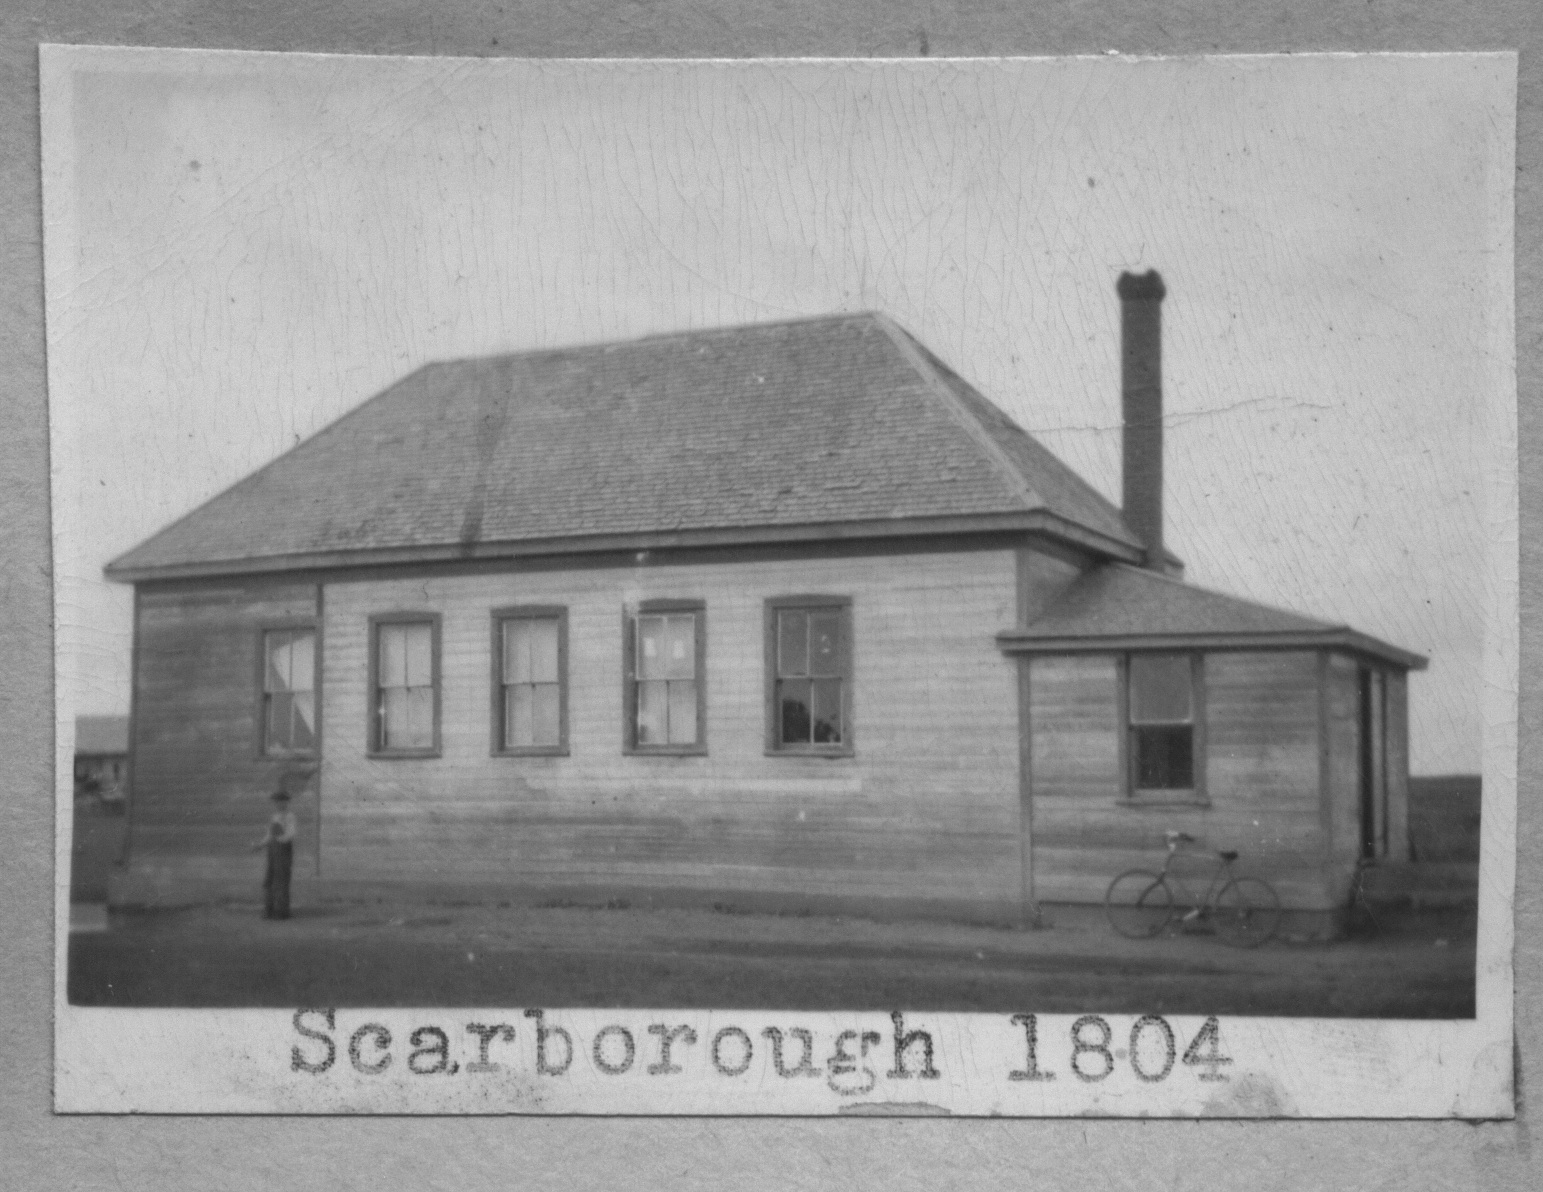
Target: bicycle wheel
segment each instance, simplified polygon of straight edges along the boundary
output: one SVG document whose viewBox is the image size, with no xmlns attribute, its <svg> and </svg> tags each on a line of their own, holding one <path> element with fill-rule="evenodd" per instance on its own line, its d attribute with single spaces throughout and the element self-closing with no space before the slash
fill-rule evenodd
<svg viewBox="0 0 1543 1192">
<path fill-rule="evenodd" d="M 1214 926 L 1220 942 L 1237 947 L 1257 947 L 1274 936 L 1280 924 L 1281 910 L 1279 899 L 1274 889 L 1260 878 L 1240 877 L 1229 882 L 1217 897 L 1213 913 Z"/>
<path fill-rule="evenodd" d="M 1112 927 L 1118 933 L 1129 938 L 1149 938 L 1159 933 L 1168 923 L 1173 911 L 1172 893 L 1162 875 L 1145 870 L 1130 870 L 1116 877 L 1107 889 L 1105 900 L 1106 914 Z"/>
</svg>

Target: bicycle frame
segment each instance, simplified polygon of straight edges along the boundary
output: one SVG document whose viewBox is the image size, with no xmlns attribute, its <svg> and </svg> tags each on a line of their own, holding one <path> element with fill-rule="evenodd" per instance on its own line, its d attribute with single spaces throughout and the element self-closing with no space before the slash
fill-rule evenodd
<svg viewBox="0 0 1543 1192">
<path fill-rule="evenodd" d="M 1234 859 L 1224 856 L 1218 851 L 1207 848 L 1186 848 L 1187 845 L 1197 845 L 1197 841 L 1183 833 L 1168 833 L 1167 840 L 1168 853 L 1159 876 L 1169 887 L 1175 905 L 1190 908 L 1190 914 L 1207 912 L 1213 908 L 1222 890 L 1235 876 L 1233 869 Z M 1199 900 L 1192 897 L 1192 888 L 1174 868 L 1175 858 L 1182 852 L 1189 856 L 1208 856 L 1215 860 L 1204 894 Z"/>
</svg>

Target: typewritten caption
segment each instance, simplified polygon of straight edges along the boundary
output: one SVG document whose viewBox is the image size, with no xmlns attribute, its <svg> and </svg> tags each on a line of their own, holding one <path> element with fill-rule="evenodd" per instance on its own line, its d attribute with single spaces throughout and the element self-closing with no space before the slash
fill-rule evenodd
<svg viewBox="0 0 1543 1192">
<path fill-rule="evenodd" d="M 700 1034 L 692 1024 L 663 1021 L 611 1022 L 588 1035 L 543 1009 L 528 1009 L 512 1021 L 425 1023 L 401 1032 L 373 1019 L 354 1023 L 336 1008 L 301 1008 L 292 1014 L 288 1061 L 291 1072 L 318 1077 L 331 1073 L 378 1077 L 392 1071 L 418 1077 L 476 1077 L 512 1070 L 561 1080 L 579 1063 L 606 1077 L 658 1078 L 685 1075 L 731 1080 L 756 1073 L 772 1079 L 820 1080 L 839 1097 L 865 1097 L 886 1082 L 941 1080 L 949 1061 L 924 1023 L 892 1011 L 886 1028 L 821 1032 L 804 1027 L 763 1026 L 758 1032 L 731 1023 Z M 1221 1023 L 1213 1015 L 1190 1034 L 1159 1015 L 1131 1017 L 1089 1014 L 1076 1018 L 1064 1035 L 1041 1035 L 1039 1015 L 1012 1014 L 1017 1048 L 1003 1050 L 999 1078 L 1014 1083 L 1071 1079 L 1088 1084 L 1103 1082 L 1123 1067 L 1146 1085 L 1187 1077 L 1204 1082 L 1226 1081 L 1233 1058 L 1225 1052 Z"/>
</svg>

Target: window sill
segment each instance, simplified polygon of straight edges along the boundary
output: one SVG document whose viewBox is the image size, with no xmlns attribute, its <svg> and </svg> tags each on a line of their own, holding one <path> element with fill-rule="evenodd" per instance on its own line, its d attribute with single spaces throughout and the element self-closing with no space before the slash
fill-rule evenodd
<svg viewBox="0 0 1543 1192">
<path fill-rule="evenodd" d="M 708 752 L 706 745 L 656 746 L 634 746 L 625 747 L 623 751 L 625 756 L 649 757 L 668 757 L 707 756 Z"/>
<path fill-rule="evenodd" d="M 374 760 L 403 760 L 434 759 L 442 757 L 442 751 L 438 748 L 425 750 L 371 750 L 367 752 L 367 757 Z"/>
<path fill-rule="evenodd" d="M 853 758 L 856 752 L 851 746 L 839 747 L 805 747 L 785 746 L 778 748 L 767 748 L 763 753 L 768 757 L 831 759 Z"/>
<path fill-rule="evenodd" d="M 570 756 L 570 750 L 563 746 L 535 746 L 533 747 L 518 747 L 492 750 L 491 756 L 498 758 L 562 757 Z"/>
<path fill-rule="evenodd" d="M 1212 806 L 1210 799 L 1185 792 L 1154 792 L 1135 796 L 1127 796 L 1116 799 L 1116 805 L 1132 808 L 1179 808 L 1202 809 Z"/>
</svg>

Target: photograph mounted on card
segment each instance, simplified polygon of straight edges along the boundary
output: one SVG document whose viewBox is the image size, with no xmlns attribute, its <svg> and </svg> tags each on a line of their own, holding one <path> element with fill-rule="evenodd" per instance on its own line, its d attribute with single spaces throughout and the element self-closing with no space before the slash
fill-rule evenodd
<svg viewBox="0 0 1543 1192">
<path fill-rule="evenodd" d="M 41 63 L 58 680 L 56 1103 L 61 1111 L 1346 1116 L 1510 1116 L 1516 717 L 1516 416 L 1511 288 L 1514 55 L 717 62 L 464 60 L 45 46 Z"/>
</svg>

